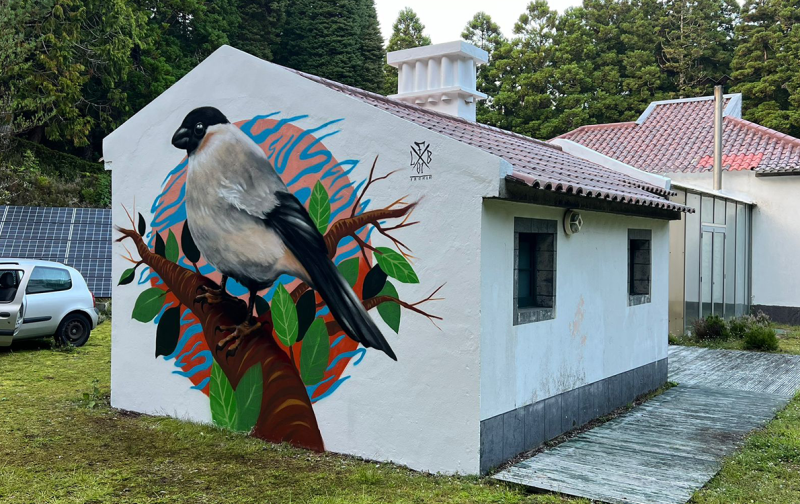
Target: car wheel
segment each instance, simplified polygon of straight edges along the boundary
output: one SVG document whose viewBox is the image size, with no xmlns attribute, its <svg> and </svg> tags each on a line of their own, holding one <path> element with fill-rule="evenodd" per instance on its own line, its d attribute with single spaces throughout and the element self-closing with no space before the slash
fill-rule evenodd
<svg viewBox="0 0 800 504">
<path fill-rule="evenodd" d="M 91 330 L 89 325 L 85 318 L 76 314 L 70 314 L 62 320 L 55 335 L 55 340 L 58 345 L 63 345 L 68 344 L 77 347 L 83 346 L 88 341 Z"/>
</svg>

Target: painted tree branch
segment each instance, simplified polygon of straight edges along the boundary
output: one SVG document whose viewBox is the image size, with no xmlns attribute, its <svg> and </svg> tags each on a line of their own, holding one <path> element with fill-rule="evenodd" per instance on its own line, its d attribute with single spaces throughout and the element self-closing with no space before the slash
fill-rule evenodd
<svg viewBox="0 0 800 504">
<path fill-rule="evenodd" d="M 233 387 L 236 388 L 243 375 L 254 365 L 260 364 L 262 368 L 263 394 L 259 416 L 253 431 L 255 437 L 278 443 L 284 442 L 318 451 L 324 451 L 323 441 L 312 406 L 305 387 L 297 370 L 291 360 L 272 338 L 272 317 L 265 316 L 260 329 L 252 334 L 233 356 L 226 357 L 224 349 L 217 351 L 217 345 L 225 335 L 216 329 L 220 326 L 230 326 L 238 324 L 247 317 L 246 305 L 240 300 L 226 300 L 217 304 L 208 304 L 194 301 L 202 287 L 219 290 L 219 285 L 198 273 L 182 267 L 152 252 L 137 231 L 117 228 L 122 235 L 117 241 L 129 239 L 134 242 L 142 262 L 147 265 L 157 274 L 182 305 L 190 309 L 200 322 L 207 345 L 215 354 L 215 359 Z"/>
</svg>

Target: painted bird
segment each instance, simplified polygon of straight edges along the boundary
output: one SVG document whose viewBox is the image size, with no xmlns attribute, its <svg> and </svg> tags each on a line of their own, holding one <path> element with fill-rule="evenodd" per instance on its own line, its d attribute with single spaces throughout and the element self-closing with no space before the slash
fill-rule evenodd
<svg viewBox="0 0 800 504">
<path fill-rule="evenodd" d="M 220 291 L 208 291 L 202 297 L 209 302 L 217 302 L 227 294 L 225 285 L 228 278 L 232 278 L 249 289 L 248 319 L 238 326 L 219 328 L 232 333 L 218 343 L 219 350 L 229 343 L 228 355 L 234 354 L 242 339 L 261 326 L 253 317 L 254 302 L 258 291 L 269 288 L 278 277 L 285 274 L 299 278 L 318 292 L 329 308 L 334 318 L 349 337 L 365 346 L 381 350 L 396 361 L 395 354 L 349 285 L 329 258 L 324 240 L 305 208 L 286 186 L 260 147 L 236 126 L 231 124 L 223 113 L 212 107 L 200 107 L 189 113 L 173 136 L 172 145 L 188 152 L 188 170 L 185 192 L 187 216 L 195 243 L 207 261 L 223 274 Z"/>
</svg>

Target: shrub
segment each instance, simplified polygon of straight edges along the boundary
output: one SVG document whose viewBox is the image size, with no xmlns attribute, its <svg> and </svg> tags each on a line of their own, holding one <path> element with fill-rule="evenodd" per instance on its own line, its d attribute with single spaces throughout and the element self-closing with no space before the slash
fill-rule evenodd
<svg viewBox="0 0 800 504">
<path fill-rule="evenodd" d="M 737 339 L 743 339 L 748 330 L 755 326 L 749 319 L 749 317 L 741 317 L 732 319 L 728 323 L 729 331 L 732 338 Z"/>
<path fill-rule="evenodd" d="M 744 337 L 743 348 L 747 350 L 775 351 L 779 349 L 778 340 L 774 329 L 763 325 L 754 325 L 745 333 Z"/>
<path fill-rule="evenodd" d="M 717 315 L 710 315 L 703 319 L 699 319 L 693 322 L 694 336 L 698 341 L 719 340 L 727 340 L 730 336 L 730 331 L 727 324 L 724 319 Z"/>
</svg>

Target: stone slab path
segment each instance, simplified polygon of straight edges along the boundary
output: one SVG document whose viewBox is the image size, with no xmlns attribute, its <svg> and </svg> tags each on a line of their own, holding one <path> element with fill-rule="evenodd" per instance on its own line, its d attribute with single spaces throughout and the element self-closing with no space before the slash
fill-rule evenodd
<svg viewBox="0 0 800 504">
<path fill-rule="evenodd" d="M 770 421 L 800 388 L 800 356 L 680 347 L 669 347 L 669 378 L 680 385 L 621 416 L 496 474 L 494 478 L 546 490 L 612 503 L 661 504 L 683 504 L 719 471 L 723 458 L 737 449 L 746 434 Z"/>
</svg>

